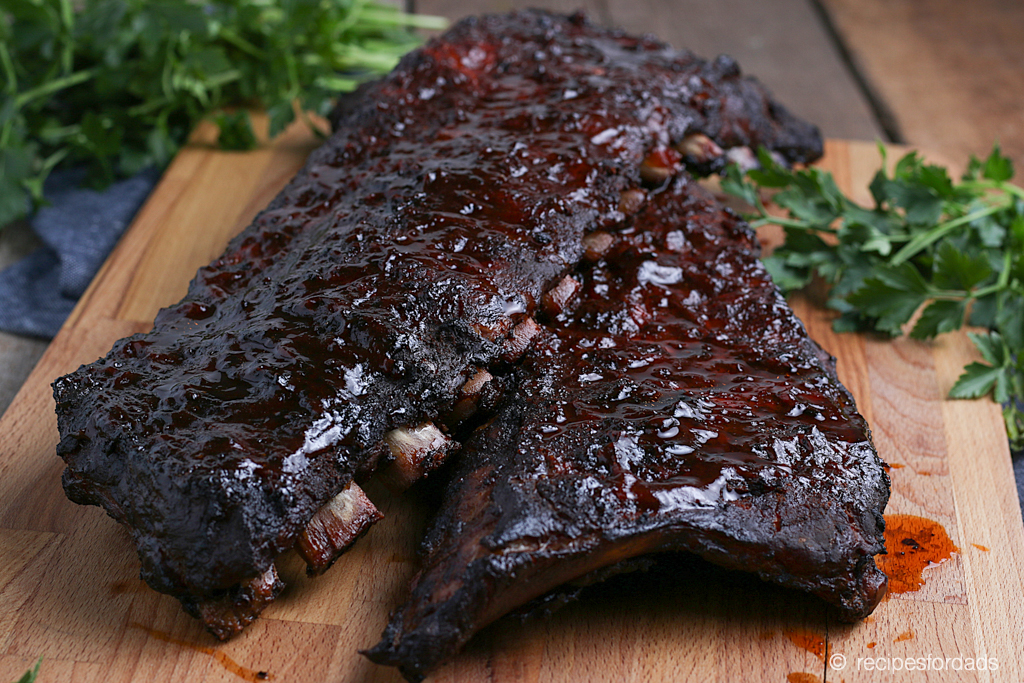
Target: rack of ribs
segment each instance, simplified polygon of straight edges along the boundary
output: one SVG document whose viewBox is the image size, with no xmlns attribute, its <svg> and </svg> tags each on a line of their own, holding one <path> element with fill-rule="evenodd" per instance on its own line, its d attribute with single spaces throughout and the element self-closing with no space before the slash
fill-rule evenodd
<svg viewBox="0 0 1024 683">
<path fill-rule="evenodd" d="M 884 550 L 882 513 L 889 495 L 889 480 L 870 441 L 869 429 L 835 374 L 833 360 L 807 336 L 757 258 L 758 244 L 748 227 L 684 174 L 648 199 L 632 220 L 607 233 L 606 250 L 597 262 L 577 269 L 578 292 L 527 353 L 516 373 L 516 386 L 500 404 L 497 414 L 464 444 L 442 504 L 424 542 L 422 568 L 414 579 L 408 601 L 394 612 L 380 644 L 365 654 L 378 663 L 395 665 L 413 682 L 455 654 L 477 631 L 504 614 L 564 584 L 628 560 L 666 550 L 684 550 L 726 567 L 757 573 L 767 581 L 813 593 L 835 606 L 842 619 L 853 620 L 867 615 L 884 595 L 885 579 L 872 558 Z"/>
<path fill-rule="evenodd" d="M 151 332 L 119 340 L 105 357 L 54 382 L 65 492 L 73 502 L 98 505 L 129 530 L 140 557 L 142 576 L 151 587 L 174 596 L 216 636 L 226 639 L 252 621 L 283 587 L 273 565 L 278 555 L 295 547 L 315 574 L 323 571 L 380 516 L 357 484 L 376 472 L 400 488 L 424 475 L 458 447 L 449 432 L 476 411 L 499 401 L 503 380 L 540 329 L 535 316 L 572 296 L 566 277 L 586 254 L 601 250 L 602 236 L 625 224 L 644 188 L 662 184 L 685 165 L 708 172 L 763 145 L 788 162 L 810 161 L 822 153 L 818 130 L 792 116 L 726 58 L 708 62 L 653 40 L 591 26 L 584 18 L 525 12 L 464 21 L 404 59 L 392 74 L 357 91 L 338 108 L 335 134 L 311 157 L 302 171 L 215 262 L 199 271 L 181 302 L 159 312 Z"/>
</svg>

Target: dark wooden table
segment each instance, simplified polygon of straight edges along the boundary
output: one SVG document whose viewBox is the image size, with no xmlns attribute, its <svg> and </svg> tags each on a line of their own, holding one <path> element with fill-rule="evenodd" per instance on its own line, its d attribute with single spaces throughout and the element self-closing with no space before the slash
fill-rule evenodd
<svg viewBox="0 0 1024 683">
<path fill-rule="evenodd" d="M 454 20 L 469 14 L 505 11 L 535 5 L 565 12 L 584 8 L 596 21 L 638 32 L 651 32 L 674 45 L 711 57 L 724 52 L 736 57 L 746 72 L 757 76 L 793 111 L 819 125 L 827 137 L 903 142 L 929 150 L 953 162 L 963 163 L 969 154 L 983 155 L 997 139 L 1020 167 L 1024 169 L 1024 3 L 1019 0 L 979 0 L 969 3 L 947 0 L 622 0 L 414 0 L 415 11 L 442 15 Z M 0 414 L 6 408 L 46 346 L 46 342 L 0 334 Z M 0 266 L 6 265 L 38 245 L 23 225 L 0 232 Z"/>
</svg>

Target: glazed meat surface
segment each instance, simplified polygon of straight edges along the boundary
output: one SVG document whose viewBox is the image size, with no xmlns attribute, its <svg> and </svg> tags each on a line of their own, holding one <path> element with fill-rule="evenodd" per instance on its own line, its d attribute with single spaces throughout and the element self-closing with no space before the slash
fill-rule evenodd
<svg viewBox="0 0 1024 683">
<path fill-rule="evenodd" d="M 687 164 L 706 171 L 720 167 L 731 150 L 764 145 L 791 162 L 820 156 L 821 142 L 817 130 L 791 116 L 725 58 L 709 63 L 656 42 L 590 26 L 583 18 L 528 12 L 465 21 L 406 58 L 390 76 L 358 90 L 337 111 L 337 131 L 298 175 L 213 264 L 200 270 L 181 303 L 159 312 L 152 332 L 120 340 L 106 357 L 54 382 L 66 494 L 75 502 L 99 505 L 131 531 L 148 585 L 177 597 L 220 638 L 241 630 L 280 591 L 273 560 L 297 545 L 317 573 L 379 516 L 353 482 L 396 460 L 403 485 L 416 478 L 456 447 L 444 431 L 498 396 L 488 378 L 508 372 L 538 329 L 533 319 L 549 291 L 576 267 L 594 231 L 615 230 L 635 207 L 636 189 L 660 184 Z M 548 297 L 557 307 L 565 288 Z M 418 456 L 403 462 L 404 447 Z"/>
<path fill-rule="evenodd" d="M 516 374 L 519 382 L 491 421 L 464 444 L 441 510 L 425 538 L 423 564 L 406 603 L 395 611 L 380 644 L 366 654 L 376 662 L 396 666 L 413 681 L 455 654 L 474 633 L 501 615 L 566 582 L 625 560 L 663 550 L 686 550 L 722 566 L 756 573 L 766 580 L 821 596 L 850 621 L 867 615 L 884 594 L 885 579 L 872 558 L 884 550 L 882 513 L 889 495 L 888 478 L 870 440 L 868 427 L 834 373 L 834 361 L 809 338 L 757 259 L 757 243 L 748 227 L 685 176 L 650 196 L 635 218 L 612 233 L 614 241 L 597 264 L 579 269 L 582 290 L 530 351 Z"/>
</svg>

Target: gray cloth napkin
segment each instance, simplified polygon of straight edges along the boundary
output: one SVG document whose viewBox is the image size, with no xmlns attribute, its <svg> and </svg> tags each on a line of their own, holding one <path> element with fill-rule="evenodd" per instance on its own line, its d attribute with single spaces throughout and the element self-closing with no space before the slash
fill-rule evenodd
<svg viewBox="0 0 1024 683">
<path fill-rule="evenodd" d="M 1012 460 L 1018 495 L 1018 499 L 1021 506 L 1022 514 L 1024 516 L 1024 450 L 1012 452 Z"/>
<path fill-rule="evenodd" d="M 46 245 L 0 272 L 0 330 L 38 337 L 53 338 L 159 179 L 159 171 L 151 168 L 133 177 L 116 183 L 101 191 L 80 188 L 86 172 L 80 168 L 53 174 L 46 183 L 47 205 L 40 208 L 30 220 L 33 228 Z"/>
</svg>

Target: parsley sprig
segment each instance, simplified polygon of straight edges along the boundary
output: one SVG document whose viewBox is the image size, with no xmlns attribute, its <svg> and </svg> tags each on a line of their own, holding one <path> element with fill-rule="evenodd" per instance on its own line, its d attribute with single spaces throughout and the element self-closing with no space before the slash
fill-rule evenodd
<svg viewBox="0 0 1024 683">
<path fill-rule="evenodd" d="M 753 206 L 752 225 L 776 224 L 784 227 L 785 241 L 764 262 L 782 291 L 798 290 L 819 279 L 827 289 L 827 306 L 839 313 L 832 325 L 838 331 L 873 331 L 895 337 L 908 330 L 911 337 L 923 340 L 970 325 L 987 329 L 985 333 L 968 333 L 985 361 L 970 364 L 949 392 L 953 398 L 973 398 L 989 395 L 1003 406 L 1008 435 L 1015 450 L 1024 447 L 1024 189 L 1011 183 L 1014 167 L 996 146 L 984 162 L 973 157 L 963 178 L 954 182 L 943 167 L 926 163 L 914 151 L 900 158 L 890 176 L 886 169 L 886 150 L 881 144 L 882 166 L 869 185 L 875 206 L 863 207 L 840 192 L 831 174 L 816 168 L 790 170 L 776 163 L 766 151 L 759 154 L 761 168 L 744 173 L 734 166 L 727 170 L 722 189 Z M 771 201 L 788 215 L 776 217 L 767 211 L 761 191 L 771 192 Z"/>
<path fill-rule="evenodd" d="M 302 112 L 326 113 L 339 92 L 353 89 L 363 77 L 390 70 L 401 56 L 420 42 L 408 27 L 443 28 L 444 19 L 408 14 L 374 0 L 3 0 L 0 17 L 0 228 L 43 200 L 43 184 L 50 171 L 61 164 L 89 164 L 95 183 L 102 184 L 152 165 L 165 166 L 200 119 L 210 117 L 221 126 L 221 146 L 246 149 L 256 142 L 245 107 L 258 106 L 268 111 L 272 137 L 294 119 L 296 102 Z"/>
</svg>

